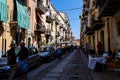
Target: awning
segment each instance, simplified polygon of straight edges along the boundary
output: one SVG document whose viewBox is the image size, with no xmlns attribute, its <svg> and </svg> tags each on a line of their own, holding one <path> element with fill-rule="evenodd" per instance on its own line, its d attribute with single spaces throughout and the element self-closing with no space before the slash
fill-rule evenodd
<svg viewBox="0 0 120 80">
<path fill-rule="evenodd" d="M 8 19 L 8 6 L 6 0 L 0 0 L 0 21 L 5 21 L 5 23 Z"/>
<path fill-rule="evenodd" d="M 16 0 L 17 8 L 17 16 L 18 26 L 19 26 L 25 29 L 29 29 L 30 25 L 30 18 L 28 14 L 27 8 L 25 7 L 23 2 L 20 0 Z"/>
</svg>

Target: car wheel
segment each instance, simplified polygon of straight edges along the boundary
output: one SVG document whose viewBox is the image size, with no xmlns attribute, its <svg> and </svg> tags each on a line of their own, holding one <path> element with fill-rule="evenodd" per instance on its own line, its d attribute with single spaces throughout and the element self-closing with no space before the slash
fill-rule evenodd
<svg viewBox="0 0 120 80">
<path fill-rule="evenodd" d="M 37 66 L 40 66 L 41 64 L 40 60 L 37 61 Z"/>
<path fill-rule="evenodd" d="M 54 60 L 54 56 L 53 57 L 52 55 L 51 60 Z"/>
<path fill-rule="evenodd" d="M 48 62 L 52 62 L 50 61 L 52 60 L 50 56 L 48 59 Z"/>
</svg>

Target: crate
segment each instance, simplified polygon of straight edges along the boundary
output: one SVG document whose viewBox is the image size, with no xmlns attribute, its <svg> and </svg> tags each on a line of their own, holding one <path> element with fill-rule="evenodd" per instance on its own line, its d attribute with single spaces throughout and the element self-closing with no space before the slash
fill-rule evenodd
<svg viewBox="0 0 120 80">
<path fill-rule="evenodd" d="M 120 69 L 120 61 L 114 60 L 111 62 L 107 62 L 107 71 L 113 71 L 117 69 Z"/>
<path fill-rule="evenodd" d="M 107 65 L 107 71 L 114 71 L 115 67 L 115 64 L 112 62 L 108 62 Z"/>
</svg>

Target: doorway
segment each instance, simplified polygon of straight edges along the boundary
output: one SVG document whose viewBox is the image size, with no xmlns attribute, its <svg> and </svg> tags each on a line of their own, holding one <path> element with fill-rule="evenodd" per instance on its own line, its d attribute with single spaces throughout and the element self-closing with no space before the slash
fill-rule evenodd
<svg viewBox="0 0 120 80">
<path fill-rule="evenodd" d="M 100 40 L 103 46 L 102 45 L 103 51 L 104 52 L 105 51 L 104 42 L 104 33 L 103 29 L 100 33 Z"/>
</svg>

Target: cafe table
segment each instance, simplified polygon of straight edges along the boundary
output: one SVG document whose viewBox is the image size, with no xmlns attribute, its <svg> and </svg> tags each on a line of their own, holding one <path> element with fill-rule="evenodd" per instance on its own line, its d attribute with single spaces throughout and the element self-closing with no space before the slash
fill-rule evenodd
<svg viewBox="0 0 120 80">
<path fill-rule="evenodd" d="M 88 68 L 94 70 L 95 66 L 97 62 L 104 64 L 106 64 L 106 58 L 104 56 L 98 57 L 92 57 L 90 54 L 89 57 Z"/>
</svg>

